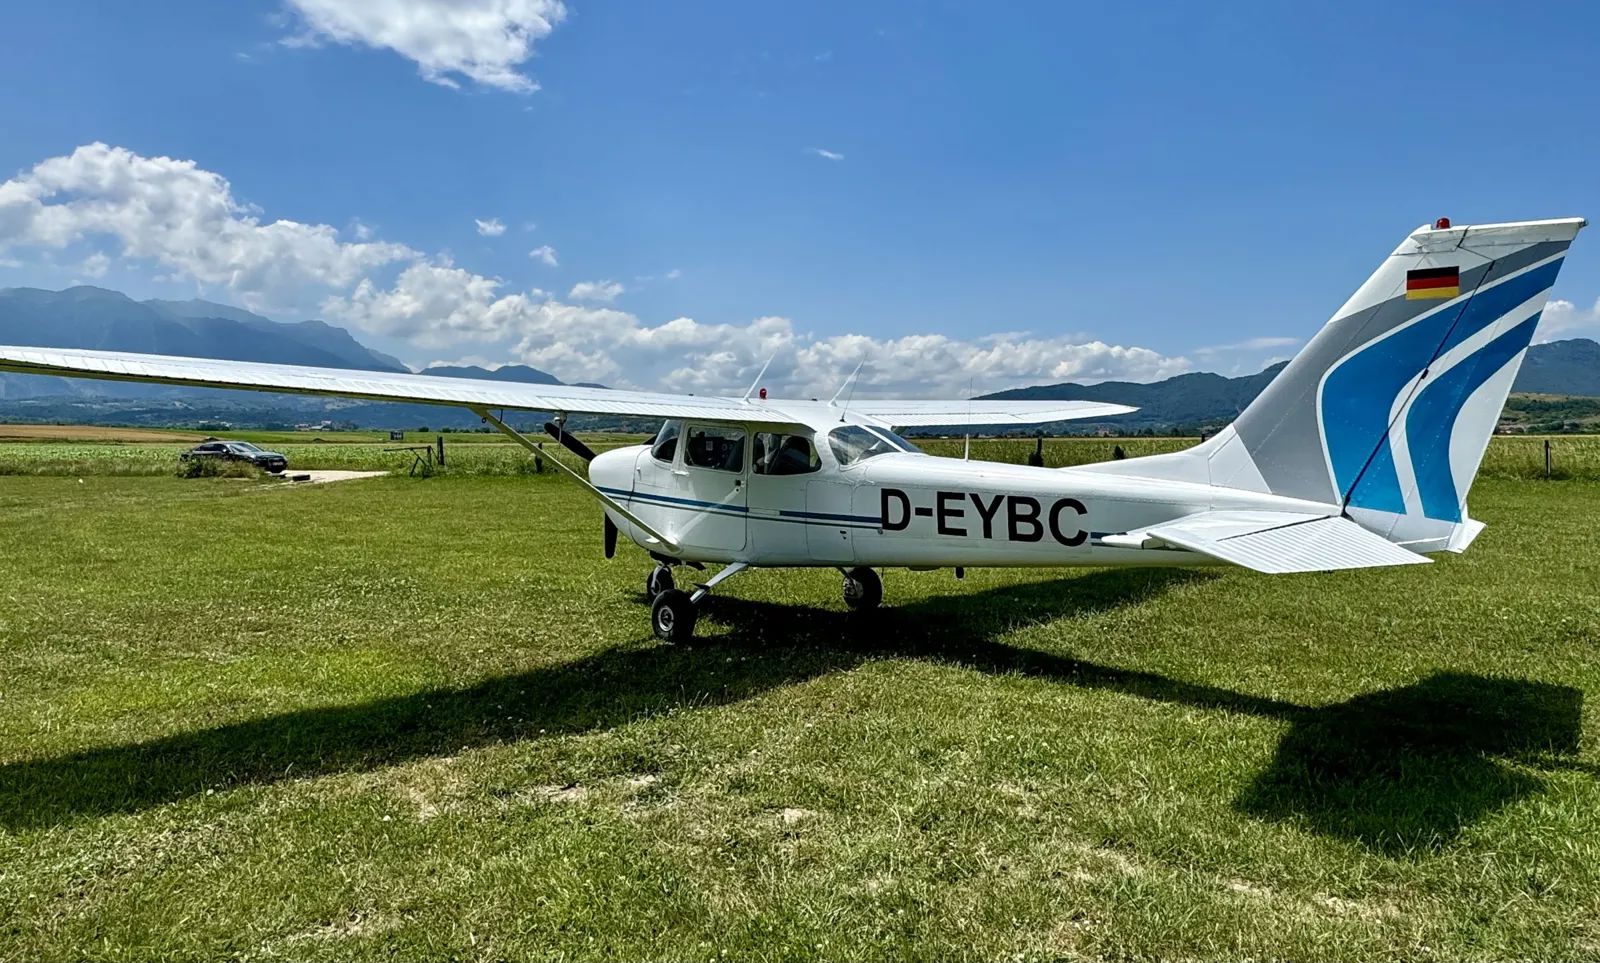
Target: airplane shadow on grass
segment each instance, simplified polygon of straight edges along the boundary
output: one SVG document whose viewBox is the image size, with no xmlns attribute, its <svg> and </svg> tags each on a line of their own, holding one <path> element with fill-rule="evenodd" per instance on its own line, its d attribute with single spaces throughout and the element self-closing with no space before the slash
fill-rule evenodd
<svg viewBox="0 0 1600 963">
<path fill-rule="evenodd" d="M 1258 818 L 1285 820 L 1389 854 L 1432 851 L 1450 843 L 1464 827 L 1545 785 L 1539 768 L 1589 768 L 1576 760 L 1583 694 L 1570 687 L 1449 672 L 1328 706 L 1309 706 L 1008 645 L 997 638 L 1016 628 L 1068 614 L 1130 607 L 1176 586 L 1210 579 L 1208 574 L 1177 570 L 1109 571 L 923 601 L 862 616 L 726 597 L 715 598 L 714 620 L 730 627 L 725 637 L 685 648 L 646 643 L 611 649 L 563 664 L 490 679 L 462 688 L 439 689 L 344 706 L 300 710 L 146 741 L 0 765 L 0 827 L 18 831 L 153 807 L 215 789 L 388 766 L 474 746 L 617 726 L 668 708 L 732 703 L 879 658 L 930 659 L 989 673 L 1010 673 L 1180 705 L 1282 720 L 1288 725 L 1270 765 L 1234 801 L 1239 810 Z M 746 658 L 718 657 L 742 649 Z"/>
</svg>

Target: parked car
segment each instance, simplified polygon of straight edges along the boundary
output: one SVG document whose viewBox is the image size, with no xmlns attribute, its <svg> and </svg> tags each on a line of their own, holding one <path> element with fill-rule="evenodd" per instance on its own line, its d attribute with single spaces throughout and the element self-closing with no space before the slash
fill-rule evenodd
<svg viewBox="0 0 1600 963">
<path fill-rule="evenodd" d="M 236 441 L 207 441 L 180 455 L 184 461 L 200 458 L 213 458 L 230 461 L 245 461 L 262 470 L 275 474 L 285 471 L 288 465 L 286 456 L 280 453 L 262 449 L 248 442 Z"/>
</svg>

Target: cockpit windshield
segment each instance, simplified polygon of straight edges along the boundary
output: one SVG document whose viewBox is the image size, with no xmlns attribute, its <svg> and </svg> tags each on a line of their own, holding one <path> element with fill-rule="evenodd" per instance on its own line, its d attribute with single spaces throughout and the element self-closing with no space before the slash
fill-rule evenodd
<svg viewBox="0 0 1600 963">
<path fill-rule="evenodd" d="M 918 454 L 918 449 L 892 432 L 882 428 L 848 425 L 834 429 L 828 436 L 829 447 L 840 467 L 846 467 L 878 455 L 898 451 Z"/>
</svg>

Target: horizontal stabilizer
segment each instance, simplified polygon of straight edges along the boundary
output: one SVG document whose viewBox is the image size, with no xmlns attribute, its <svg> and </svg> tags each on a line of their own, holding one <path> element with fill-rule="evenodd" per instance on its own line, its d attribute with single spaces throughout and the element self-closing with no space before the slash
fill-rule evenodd
<svg viewBox="0 0 1600 963">
<path fill-rule="evenodd" d="M 1403 548 L 1341 516 L 1326 516 L 1268 511 L 1216 511 L 1196 514 L 1134 533 L 1164 545 L 1186 549 L 1253 570 L 1273 574 L 1323 571 L 1429 563 L 1431 559 Z"/>
</svg>

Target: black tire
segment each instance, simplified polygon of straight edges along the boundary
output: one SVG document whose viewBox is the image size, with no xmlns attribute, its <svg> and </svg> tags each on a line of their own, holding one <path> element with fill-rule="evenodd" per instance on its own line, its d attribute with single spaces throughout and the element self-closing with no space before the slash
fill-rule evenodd
<svg viewBox="0 0 1600 963">
<path fill-rule="evenodd" d="M 697 616 L 697 609 L 688 593 L 677 589 L 668 589 L 657 595 L 652 605 L 651 618 L 653 632 L 659 640 L 672 644 L 681 644 L 692 640 Z"/>
<path fill-rule="evenodd" d="M 670 567 L 663 565 L 657 565 L 647 578 L 646 593 L 652 599 L 659 597 L 662 593 L 675 588 L 675 581 Z"/>
<path fill-rule="evenodd" d="M 845 573 L 843 584 L 843 595 L 846 605 L 853 611 L 868 611 L 876 608 L 881 604 L 883 597 L 883 588 L 881 579 L 874 569 L 866 567 L 857 567 Z"/>
</svg>

